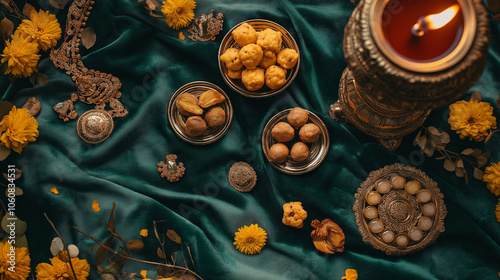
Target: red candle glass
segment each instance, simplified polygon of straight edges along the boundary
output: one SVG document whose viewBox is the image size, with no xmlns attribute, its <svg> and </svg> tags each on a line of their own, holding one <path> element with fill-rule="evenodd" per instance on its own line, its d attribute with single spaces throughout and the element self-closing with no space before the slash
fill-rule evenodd
<svg viewBox="0 0 500 280">
<path fill-rule="evenodd" d="M 442 27 L 434 30 L 428 30 L 420 37 L 413 34 L 412 31 L 413 26 L 423 17 L 434 14 L 438 14 L 454 5 L 459 4 L 457 0 L 389 0 L 384 8 L 381 21 L 383 34 L 386 41 L 395 53 L 408 60 L 415 62 L 427 62 L 436 61 L 450 54 L 458 45 L 463 35 L 464 27 L 464 17 L 461 7 L 455 16 L 446 24 Z"/>
</svg>

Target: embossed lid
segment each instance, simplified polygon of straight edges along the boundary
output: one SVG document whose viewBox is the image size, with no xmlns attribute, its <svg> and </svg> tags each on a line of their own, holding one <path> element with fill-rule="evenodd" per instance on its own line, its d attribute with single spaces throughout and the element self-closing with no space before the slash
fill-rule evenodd
<svg viewBox="0 0 500 280">
<path fill-rule="evenodd" d="M 248 163 L 244 162 L 237 162 L 230 167 L 228 178 L 229 182 L 232 187 L 237 190 L 241 192 L 248 192 L 254 188 L 257 180 L 257 176 L 254 170 Z"/>
<path fill-rule="evenodd" d="M 97 144 L 102 142 L 108 138 L 113 131 L 114 123 L 112 118 L 110 114 L 103 110 L 92 109 L 86 112 L 79 117 L 77 124 L 77 131 L 79 136 L 86 142 L 92 144 Z"/>
</svg>

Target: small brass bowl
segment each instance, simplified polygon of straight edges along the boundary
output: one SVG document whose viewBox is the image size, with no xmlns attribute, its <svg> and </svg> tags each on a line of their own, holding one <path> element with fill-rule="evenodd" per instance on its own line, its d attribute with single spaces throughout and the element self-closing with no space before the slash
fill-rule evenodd
<svg viewBox="0 0 500 280">
<path fill-rule="evenodd" d="M 274 139 L 271 132 L 273 127 L 280 122 L 288 122 L 287 117 L 291 109 L 286 109 L 273 116 L 264 127 L 262 135 L 262 149 L 267 159 L 274 168 L 284 173 L 292 175 L 299 175 L 307 173 L 317 168 L 325 159 L 329 149 L 330 140 L 328 130 L 324 123 L 318 116 L 306 109 L 309 118 L 308 123 L 312 123 L 318 126 L 321 132 L 319 139 L 314 143 L 307 144 L 309 148 L 310 153 L 308 157 L 305 161 L 297 162 L 293 160 L 289 157 L 284 163 L 277 163 L 270 160 L 269 153 L 270 147 L 279 142 L 275 139 Z M 300 142 L 299 133 L 299 129 L 295 129 L 295 138 L 284 144 L 288 146 L 290 151 L 294 143 Z"/>
<path fill-rule="evenodd" d="M 244 96 L 254 98 L 260 98 L 272 96 L 280 93 L 286 89 L 292 82 L 295 78 L 298 72 L 300 64 L 300 54 L 298 46 L 294 39 L 288 31 L 276 23 L 268 20 L 260 19 L 252 19 L 239 23 L 226 33 L 222 41 L 218 53 L 218 62 L 220 71 L 224 80 L 230 88 Z M 235 41 L 232 34 L 233 30 L 244 23 L 249 23 L 257 32 L 262 31 L 268 28 L 282 33 L 282 41 L 281 50 L 288 48 L 294 49 L 299 54 L 299 58 L 296 65 L 291 69 L 287 69 L 286 82 L 283 86 L 273 90 L 264 85 L 261 89 L 254 91 L 250 91 L 245 87 L 240 79 L 231 79 L 228 75 L 228 70 L 226 67 L 225 63 L 220 60 L 220 56 L 229 48 L 235 48 L 239 49 L 241 48 Z"/>
<path fill-rule="evenodd" d="M 220 139 L 227 131 L 231 123 L 233 115 L 233 109 L 228 96 L 221 88 L 211 83 L 203 81 L 196 81 L 187 84 L 178 89 L 171 98 L 168 107 L 168 116 L 169 122 L 177 136 L 186 142 L 197 145 L 204 145 L 212 143 Z M 215 90 L 221 93 L 225 97 L 225 101 L 217 105 L 225 111 L 226 117 L 224 123 L 216 127 L 209 127 L 204 135 L 196 137 L 191 136 L 186 133 L 185 124 L 188 117 L 181 114 L 176 107 L 176 101 L 179 96 L 185 93 L 189 93 L 198 97 L 207 90 Z M 204 109 L 206 114 L 207 109 Z"/>
</svg>

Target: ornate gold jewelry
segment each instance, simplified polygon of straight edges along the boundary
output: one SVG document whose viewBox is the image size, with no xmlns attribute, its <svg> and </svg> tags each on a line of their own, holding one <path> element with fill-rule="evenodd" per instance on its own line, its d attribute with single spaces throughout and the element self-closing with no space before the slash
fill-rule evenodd
<svg viewBox="0 0 500 280">
<path fill-rule="evenodd" d="M 223 13 L 218 13 L 215 19 L 213 16 L 214 9 L 212 9 L 208 15 L 203 14 L 196 19 L 188 31 L 191 35 L 187 37 L 194 41 L 210 41 L 208 40 L 214 41 L 217 35 L 222 31 L 223 25 Z"/>
<path fill-rule="evenodd" d="M 97 144 L 102 142 L 109 137 L 113 130 L 114 123 L 111 115 L 107 112 L 103 110 L 94 109 L 86 112 L 78 119 L 77 126 L 77 131 L 79 136 L 86 142 L 92 144 Z"/>
<path fill-rule="evenodd" d="M 52 49 L 50 53 L 50 58 L 56 67 L 65 70 L 68 75 L 70 75 L 77 88 L 77 94 L 73 93 L 70 99 L 56 104 L 53 108 L 65 122 L 74 119 L 78 116 L 74 108 L 74 102 L 79 100 L 88 104 L 95 104 L 96 111 L 104 111 L 107 102 L 112 109 L 106 113 L 111 117 L 122 117 L 129 114 L 118 99 L 121 97 L 120 89 L 122 85 L 119 79 L 113 75 L 86 68 L 80 58 L 79 50 L 82 31 L 90 14 L 94 1 L 86 0 L 75 0 L 69 9 L 64 41 L 59 49 Z M 79 136 L 85 141 L 92 139 L 96 135 L 90 134 L 92 130 L 78 129 Z M 96 143 L 101 142 L 106 139 L 109 135 L 102 140 Z"/>
<path fill-rule="evenodd" d="M 243 192 L 248 192 L 254 188 L 257 180 L 257 176 L 254 170 L 248 163 L 244 162 L 237 162 L 230 167 L 228 178 L 229 182 L 232 187 L 238 191 Z"/>
<path fill-rule="evenodd" d="M 181 162 L 177 164 L 176 165 L 177 155 L 173 154 L 170 154 L 166 156 L 166 163 L 162 161 L 157 164 L 158 168 L 158 172 L 160 173 L 162 178 L 167 178 L 170 182 L 174 182 L 177 181 L 184 175 L 185 169 L 184 165 Z"/>
</svg>

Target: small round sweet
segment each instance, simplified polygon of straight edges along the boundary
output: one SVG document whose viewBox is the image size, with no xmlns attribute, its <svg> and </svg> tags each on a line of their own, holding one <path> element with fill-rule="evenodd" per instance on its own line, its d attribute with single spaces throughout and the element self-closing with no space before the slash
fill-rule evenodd
<svg viewBox="0 0 500 280">
<path fill-rule="evenodd" d="M 261 47 L 255 44 L 249 44 L 245 46 L 239 51 L 239 56 L 242 64 L 248 69 L 255 69 L 259 64 L 262 59 L 263 55 L 263 52 Z"/>
<path fill-rule="evenodd" d="M 269 151 L 269 156 L 270 160 L 277 163 L 281 163 L 285 162 L 288 158 L 289 154 L 289 150 L 287 146 L 285 144 L 281 143 L 277 143 L 272 146 L 271 147 Z"/>
<path fill-rule="evenodd" d="M 284 122 L 279 122 L 272 128 L 271 133 L 274 138 L 279 142 L 287 142 L 293 139 L 294 137 L 295 132 L 294 130 L 288 123 Z"/>
<path fill-rule="evenodd" d="M 267 27 L 264 31 L 257 32 L 257 37 L 258 36 L 256 44 L 260 46 L 265 52 L 270 52 L 277 53 L 280 51 L 282 42 L 282 33 L 278 31 L 275 31 Z"/>
<path fill-rule="evenodd" d="M 239 56 L 239 50 L 235 48 L 229 48 L 220 56 L 220 60 L 225 63 L 226 67 L 230 70 L 236 71 L 242 69 L 243 65 Z"/>
<path fill-rule="evenodd" d="M 417 181 L 410 181 L 406 184 L 405 189 L 408 193 L 413 195 L 417 193 L 420 189 L 420 183 Z"/>
<path fill-rule="evenodd" d="M 291 149 L 290 155 L 293 160 L 299 162 L 303 161 L 307 159 L 309 155 L 309 149 L 307 145 L 304 143 L 302 142 L 298 142 L 294 144 Z"/>
<path fill-rule="evenodd" d="M 384 194 L 388 193 L 391 189 L 392 187 L 391 183 L 387 180 L 385 179 L 381 179 L 383 180 L 379 180 L 376 184 L 376 189 L 379 193 Z"/>
<path fill-rule="evenodd" d="M 418 227 L 423 230 L 426 231 L 430 230 L 431 229 L 433 224 L 433 220 L 431 218 L 427 217 L 421 217 L 418 222 Z"/>
<path fill-rule="evenodd" d="M 248 90 L 253 91 L 260 90 L 258 89 L 262 88 L 265 82 L 265 73 L 264 69 L 258 67 L 254 69 L 246 69 L 242 71 L 241 80 L 244 85 Z"/>
<path fill-rule="evenodd" d="M 371 232 L 377 234 L 383 231 L 384 230 L 384 226 L 383 222 L 377 219 L 378 220 L 372 220 L 368 225 L 369 228 Z"/>
<path fill-rule="evenodd" d="M 394 232 L 389 230 L 385 231 L 381 234 L 382 240 L 386 243 L 390 243 L 394 240 L 395 236 Z"/>
<path fill-rule="evenodd" d="M 421 240 L 423 238 L 423 234 L 422 230 L 421 230 L 417 228 L 414 228 L 409 231 L 409 235 L 410 239 L 417 242 Z"/>
<path fill-rule="evenodd" d="M 425 189 L 419 191 L 416 197 L 418 201 L 422 203 L 426 203 L 430 201 L 432 196 L 429 190 Z"/>
<path fill-rule="evenodd" d="M 373 191 L 369 193 L 366 200 L 370 205 L 377 205 L 381 200 L 381 195 L 377 192 Z"/>
<path fill-rule="evenodd" d="M 192 116 L 187 119 L 185 125 L 186 132 L 189 136 L 193 136 L 194 137 L 203 135 L 207 130 L 207 125 L 206 123 L 201 117 L 197 116 Z"/>
<path fill-rule="evenodd" d="M 286 83 L 286 70 L 278 66 L 274 65 L 271 65 L 265 72 L 265 77 L 266 83 L 265 81 L 266 86 L 270 88 L 271 89 L 276 89 L 282 86 Z"/>
<path fill-rule="evenodd" d="M 299 107 L 294 107 L 289 113 L 287 117 L 288 122 L 294 127 L 297 128 L 301 127 L 307 123 L 308 119 L 308 115 L 307 111 Z"/>
<path fill-rule="evenodd" d="M 394 176 L 391 180 L 392 186 L 396 189 L 402 189 L 405 185 L 406 181 L 404 177 L 397 175 L 399 176 Z"/>
<path fill-rule="evenodd" d="M 290 69 L 294 67 L 297 63 L 299 58 L 298 52 L 293 49 L 288 48 L 279 52 L 277 56 L 277 61 L 282 67 L 286 69 Z"/>
<path fill-rule="evenodd" d="M 405 235 L 400 235 L 396 237 L 396 244 L 400 247 L 406 247 L 408 245 L 409 241 L 408 237 Z"/>
<path fill-rule="evenodd" d="M 372 206 L 367 206 L 363 212 L 364 213 L 364 217 L 371 220 L 377 217 L 378 216 L 378 212 L 377 208 L 376 208 Z"/>
<path fill-rule="evenodd" d="M 320 128 L 316 125 L 312 123 L 308 123 L 303 126 L 302 127 L 299 131 L 299 136 L 302 141 L 306 143 L 314 143 L 318 141 L 321 132 Z"/>
<path fill-rule="evenodd" d="M 244 23 L 239 26 L 233 30 L 232 34 L 235 41 L 240 47 L 253 43 L 256 43 L 257 39 L 257 33 L 255 29 L 249 24 L 248 23 Z"/>
<path fill-rule="evenodd" d="M 436 213 L 437 208 L 436 207 L 435 205 L 431 203 L 426 203 L 422 208 L 422 214 L 425 216 L 429 217 L 433 217 Z"/>
<path fill-rule="evenodd" d="M 238 70 L 235 71 L 231 70 L 228 69 L 228 76 L 232 79 L 241 79 L 242 73 L 242 69 Z"/>
<path fill-rule="evenodd" d="M 266 52 L 266 54 L 265 52 L 261 61 L 260 60 L 259 66 L 265 69 L 269 68 L 271 66 L 276 64 L 276 59 L 277 61 L 276 54 L 271 52 Z"/>
</svg>

